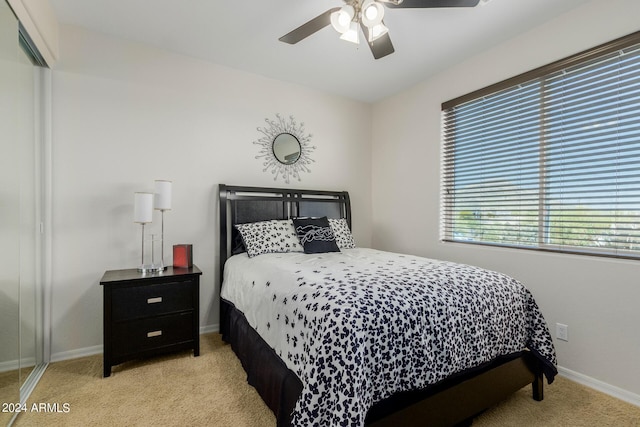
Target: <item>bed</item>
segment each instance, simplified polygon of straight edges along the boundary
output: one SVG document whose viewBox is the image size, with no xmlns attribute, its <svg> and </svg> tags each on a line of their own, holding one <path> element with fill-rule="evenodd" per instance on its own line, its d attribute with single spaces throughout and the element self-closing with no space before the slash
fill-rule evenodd
<svg viewBox="0 0 640 427">
<path fill-rule="evenodd" d="M 320 191 L 221 185 L 219 189 L 220 215 L 220 277 L 224 279 L 220 301 L 220 327 L 223 339 L 231 345 L 247 373 L 248 380 L 275 415 L 279 427 L 298 425 L 445 426 L 470 425 L 474 416 L 530 383 L 534 400 L 543 400 L 543 376 L 551 383 L 556 373 L 554 348 L 545 323 L 528 291 L 509 277 L 474 267 L 409 256 L 351 247 L 336 253 L 272 253 L 251 257 L 245 252 L 236 225 L 303 217 L 310 218 L 325 217 L 351 225 L 350 199 L 348 192 Z M 517 290 L 516 296 L 529 311 L 514 328 L 520 331 L 494 337 L 499 346 L 474 347 L 475 322 L 455 304 L 449 306 L 430 303 L 428 310 L 401 307 L 402 301 L 432 298 L 422 290 L 433 286 L 404 286 L 414 281 L 419 284 L 430 277 L 445 277 L 459 295 L 460 283 L 474 276 L 472 287 L 489 280 Z M 405 332 L 383 346 L 372 338 L 391 336 L 388 330 L 391 323 Z M 402 285 L 383 297 L 378 294 L 392 282 Z M 470 310 L 485 313 L 496 309 L 483 303 Z M 362 304 L 368 298 L 389 300 L 389 304 Z M 432 316 L 449 320 L 449 326 L 436 326 Z M 336 306 L 336 289 L 341 303 L 351 299 L 354 306 Z M 417 351 L 416 339 L 430 349 Z M 371 320 L 364 316 L 364 311 L 372 311 Z M 335 345 L 349 348 L 336 352 Z M 420 330 L 432 331 L 425 338 Z M 432 350 L 443 347 L 442 355 Z M 424 360 L 439 361 L 425 365 Z"/>
</svg>

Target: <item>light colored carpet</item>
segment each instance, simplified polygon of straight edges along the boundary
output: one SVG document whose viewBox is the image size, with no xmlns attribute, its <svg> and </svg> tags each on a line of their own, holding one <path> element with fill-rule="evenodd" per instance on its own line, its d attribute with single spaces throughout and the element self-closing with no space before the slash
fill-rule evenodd
<svg viewBox="0 0 640 427">
<path fill-rule="evenodd" d="M 201 335 L 201 356 L 195 358 L 188 352 L 127 363 L 114 367 L 110 378 L 102 378 L 102 359 L 101 355 L 54 363 L 49 366 L 28 402 L 28 412 L 20 414 L 14 426 L 201 426 L 240 427 L 275 427 L 275 419 L 253 388 L 246 383 L 246 375 L 230 347 L 222 342 L 219 334 Z M 530 387 L 525 388 L 503 403 L 481 415 L 473 424 L 478 427 L 493 426 L 627 426 L 640 427 L 640 408 L 615 399 L 559 377 L 554 384 L 546 387 L 544 402 L 532 401 Z M 30 412 L 33 403 L 58 404 L 60 412 Z M 64 412 L 65 402 L 70 410 Z"/>
<path fill-rule="evenodd" d="M 17 370 L 0 372 L 0 404 L 5 404 L 19 402 L 19 390 L 20 386 L 19 379 L 19 371 Z M 4 407 L 0 409 L 0 426 L 4 426 L 8 424 L 13 416 L 12 412 L 5 412 Z"/>
</svg>

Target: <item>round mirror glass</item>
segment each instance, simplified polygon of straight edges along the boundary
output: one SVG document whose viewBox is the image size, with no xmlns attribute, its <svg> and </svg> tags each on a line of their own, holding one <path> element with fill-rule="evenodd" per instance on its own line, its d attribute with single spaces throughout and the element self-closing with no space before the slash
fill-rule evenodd
<svg viewBox="0 0 640 427">
<path fill-rule="evenodd" d="M 301 146 L 299 140 L 293 135 L 289 133 L 281 133 L 275 137 L 272 144 L 273 154 L 280 163 L 287 165 L 293 164 L 300 158 L 301 152 Z"/>
</svg>

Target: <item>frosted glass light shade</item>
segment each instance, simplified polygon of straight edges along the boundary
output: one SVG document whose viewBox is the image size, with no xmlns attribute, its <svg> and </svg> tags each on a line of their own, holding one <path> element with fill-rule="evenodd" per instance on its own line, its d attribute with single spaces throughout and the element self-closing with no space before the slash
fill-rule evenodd
<svg viewBox="0 0 640 427">
<path fill-rule="evenodd" d="M 172 194 L 172 182 L 164 180 L 155 180 L 155 199 L 154 206 L 156 210 L 171 210 Z"/>
<path fill-rule="evenodd" d="M 356 22 L 351 22 L 349 30 L 344 33 L 339 37 L 343 40 L 344 40 L 357 44 L 359 44 L 358 26 Z"/>
<path fill-rule="evenodd" d="M 381 23 L 383 19 L 384 15 L 384 9 L 382 5 L 378 3 L 373 0 L 366 0 L 362 6 L 362 23 L 367 27 L 371 28 Z"/>
<path fill-rule="evenodd" d="M 369 31 L 369 41 L 372 42 L 384 35 L 388 33 L 388 28 L 383 24 L 379 24 L 372 27 Z"/>
<path fill-rule="evenodd" d="M 153 193 L 139 192 L 135 192 L 134 195 L 134 222 L 139 223 L 151 223 L 153 214 L 154 195 Z"/>
<path fill-rule="evenodd" d="M 330 17 L 330 21 L 334 29 L 338 32 L 342 34 L 348 31 L 351 23 L 355 15 L 355 9 L 349 5 L 345 5 L 338 11 L 332 13 Z"/>
</svg>

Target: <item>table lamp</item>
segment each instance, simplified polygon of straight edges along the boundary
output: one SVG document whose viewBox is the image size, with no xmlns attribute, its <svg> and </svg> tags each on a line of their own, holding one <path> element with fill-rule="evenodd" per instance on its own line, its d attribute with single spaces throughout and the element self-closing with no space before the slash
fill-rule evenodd
<svg viewBox="0 0 640 427">
<path fill-rule="evenodd" d="M 154 209 L 161 211 L 161 260 L 156 266 L 159 271 L 163 271 L 167 268 L 164 262 L 164 212 L 167 210 L 171 210 L 172 190 L 172 181 L 162 180 L 156 180 L 155 183 Z"/>
<path fill-rule="evenodd" d="M 137 270 L 143 273 L 156 271 L 153 265 L 145 265 L 144 250 L 144 230 L 145 224 L 152 222 L 154 198 L 154 193 L 138 192 L 134 192 L 134 222 L 140 223 L 142 227 L 141 252 L 141 263 Z"/>
</svg>

